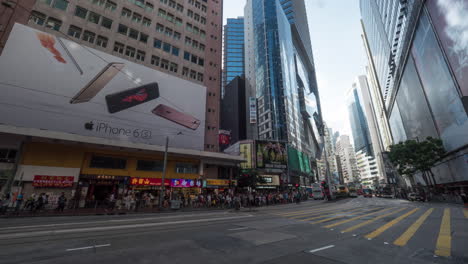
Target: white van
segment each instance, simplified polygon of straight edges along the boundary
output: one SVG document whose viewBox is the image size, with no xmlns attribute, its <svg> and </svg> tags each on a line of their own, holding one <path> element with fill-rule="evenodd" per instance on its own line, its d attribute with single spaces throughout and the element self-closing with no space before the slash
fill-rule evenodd
<svg viewBox="0 0 468 264">
<path fill-rule="evenodd" d="M 319 183 L 316 183 L 312 184 L 312 191 L 313 199 L 315 200 L 320 199 L 324 199 L 324 194 L 321 185 Z"/>
</svg>

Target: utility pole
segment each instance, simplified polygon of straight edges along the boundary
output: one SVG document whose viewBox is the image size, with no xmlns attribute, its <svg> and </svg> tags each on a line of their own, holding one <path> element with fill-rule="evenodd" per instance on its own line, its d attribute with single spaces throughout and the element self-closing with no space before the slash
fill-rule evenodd
<svg viewBox="0 0 468 264">
<path fill-rule="evenodd" d="M 161 190 L 159 200 L 159 207 L 161 210 L 162 206 L 162 202 L 164 197 L 165 191 L 165 181 L 167 166 L 167 160 L 168 150 L 169 138 L 170 137 L 166 136 L 166 140 L 164 156 L 163 169 L 161 185 Z"/>
</svg>

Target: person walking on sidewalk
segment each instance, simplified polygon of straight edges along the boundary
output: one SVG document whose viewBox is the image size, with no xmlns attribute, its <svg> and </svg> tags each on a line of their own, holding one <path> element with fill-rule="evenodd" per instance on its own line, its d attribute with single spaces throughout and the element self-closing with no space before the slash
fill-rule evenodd
<svg viewBox="0 0 468 264">
<path fill-rule="evenodd" d="M 66 199 L 65 194 L 63 191 L 58 199 L 58 207 L 55 209 L 59 212 L 63 212 L 67 201 L 67 197 Z"/>
<path fill-rule="evenodd" d="M 19 212 L 20 208 L 21 210 L 21 205 L 23 201 L 24 198 L 23 193 L 19 193 L 16 198 L 16 201 L 15 212 Z"/>
</svg>

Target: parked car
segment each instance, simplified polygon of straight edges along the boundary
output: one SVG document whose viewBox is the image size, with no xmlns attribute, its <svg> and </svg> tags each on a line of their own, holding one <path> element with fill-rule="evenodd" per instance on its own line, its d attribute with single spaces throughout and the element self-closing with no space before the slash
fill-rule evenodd
<svg viewBox="0 0 468 264">
<path fill-rule="evenodd" d="M 373 197 L 373 193 L 371 189 L 365 189 L 364 188 L 363 193 L 364 198 L 371 198 Z"/>
<path fill-rule="evenodd" d="M 408 200 L 411 201 L 423 201 L 423 199 L 419 194 L 415 193 L 409 193 L 408 196 Z"/>
</svg>

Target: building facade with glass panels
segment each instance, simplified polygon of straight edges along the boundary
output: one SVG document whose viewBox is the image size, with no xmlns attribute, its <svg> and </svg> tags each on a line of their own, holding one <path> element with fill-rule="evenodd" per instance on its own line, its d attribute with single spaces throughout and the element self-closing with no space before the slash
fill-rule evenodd
<svg viewBox="0 0 468 264">
<path fill-rule="evenodd" d="M 409 139 L 422 140 L 429 136 L 441 139 L 448 154 L 446 158 L 440 162 L 432 169 L 435 176 L 435 184 L 445 184 L 449 187 L 460 188 L 468 183 L 468 108 L 467 104 L 468 86 L 468 64 L 462 62 L 468 57 L 468 46 L 459 37 L 468 34 L 468 30 L 453 17 L 468 17 L 468 2 L 454 0 L 442 1 L 436 0 L 423 2 L 419 1 L 380 1 L 361 0 L 361 13 L 364 29 L 365 38 L 369 46 L 370 62 L 377 75 L 378 82 L 383 92 L 383 98 L 393 138 L 393 144 Z M 395 65 L 391 76 L 393 84 L 389 86 L 389 91 L 385 90 L 387 77 L 383 69 L 392 64 L 393 59 Z M 412 183 L 433 184 L 432 180 L 425 180 L 418 175 Z M 397 43 L 390 42 L 398 31 L 399 36 Z M 396 19 L 387 21 L 396 12 Z M 397 30 L 406 27 L 406 33 Z M 392 54 L 387 59 L 384 54 Z M 374 24 L 381 25 L 380 29 Z M 386 42 L 391 45 L 382 45 Z"/>
<path fill-rule="evenodd" d="M 244 56 L 244 17 L 239 17 L 237 18 L 228 18 L 227 23 L 224 27 L 224 58 L 222 93 L 223 98 L 225 93 L 225 88 L 235 77 L 245 75 Z"/>
<path fill-rule="evenodd" d="M 348 96 L 348 108 L 349 116 L 352 132 L 354 144 L 355 152 L 359 152 L 360 151 L 364 153 L 368 156 L 374 156 L 372 147 L 372 143 L 369 131 L 369 127 L 367 118 L 365 114 L 362 99 L 360 88 L 361 84 L 358 82 L 360 81 L 358 78 L 357 82 L 354 82 Z"/>
</svg>

